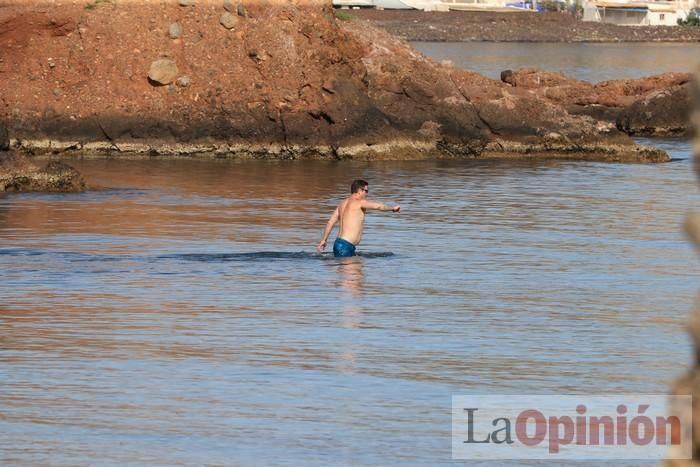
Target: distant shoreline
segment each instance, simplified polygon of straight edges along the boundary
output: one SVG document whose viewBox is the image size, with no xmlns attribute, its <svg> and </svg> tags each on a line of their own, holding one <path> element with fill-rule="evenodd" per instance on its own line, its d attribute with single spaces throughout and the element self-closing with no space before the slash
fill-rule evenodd
<svg viewBox="0 0 700 467">
<path fill-rule="evenodd" d="M 577 43 L 664 42 L 687 43 L 700 42 L 700 27 L 680 26 L 622 26 L 578 20 L 568 13 L 496 12 L 468 11 L 428 12 L 413 10 L 386 10 L 363 9 L 346 11 L 354 19 L 366 20 L 396 36 L 408 41 L 445 42 L 544 42 Z"/>
</svg>

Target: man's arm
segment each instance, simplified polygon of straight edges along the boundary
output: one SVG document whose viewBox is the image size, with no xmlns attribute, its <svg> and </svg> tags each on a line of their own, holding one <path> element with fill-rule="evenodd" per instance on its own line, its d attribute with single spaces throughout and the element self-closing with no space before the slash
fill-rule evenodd
<svg viewBox="0 0 700 467">
<path fill-rule="evenodd" d="M 383 211 L 400 212 L 400 206 L 396 205 L 392 207 L 388 206 L 385 203 L 366 201 L 368 200 L 362 200 L 362 208 L 366 209 Z"/>
<path fill-rule="evenodd" d="M 317 251 L 321 252 L 325 249 L 327 242 L 329 236 L 333 229 L 334 225 L 338 222 L 339 218 L 339 208 L 336 208 L 326 225 L 322 238 L 317 247 Z"/>
</svg>

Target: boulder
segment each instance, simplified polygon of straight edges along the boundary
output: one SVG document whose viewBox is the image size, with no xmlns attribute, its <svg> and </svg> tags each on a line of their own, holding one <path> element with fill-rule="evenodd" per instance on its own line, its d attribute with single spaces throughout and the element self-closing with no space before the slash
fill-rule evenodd
<svg viewBox="0 0 700 467">
<path fill-rule="evenodd" d="M 221 15 L 220 19 L 220 23 L 227 29 L 233 29 L 236 25 L 238 20 L 236 16 L 231 13 L 227 11 Z"/>
<path fill-rule="evenodd" d="M 649 135 L 666 136 L 685 135 L 689 130 L 690 103 L 689 98 L 689 85 L 685 84 L 653 92 L 635 101 L 621 112 L 617 119 L 617 127 L 628 134 L 633 135 Z"/>
<path fill-rule="evenodd" d="M 166 85 L 172 83 L 177 77 L 179 71 L 175 61 L 169 58 L 162 58 L 153 62 L 152 63 L 149 70 L 148 77 L 151 82 L 160 85 Z"/>
<path fill-rule="evenodd" d="M 169 37 L 172 39 L 176 39 L 180 37 L 182 35 L 183 29 L 181 24 L 177 22 L 175 22 L 170 24 L 169 29 Z"/>
<path fill-rule="evenodd" d="M 631 135 L 674 135 L 687 133 L 688 127 L 688 103 L 687 92 L 689 75 L 685 73 L 667 73 L 660 75 L 636 79 L 622 80 L 612 80 L 594 84 L 570 78 L 563 74 L 533 69 L 506 70 L 501 73 L 501 81 L 515 88 L 527 90 L 539 98 L 554 104 L 563 106 L 570 114 L 589 116 L 597 120 L 613 123 L 621 130 Z"/>
<path fill-rule="evenodd" d="M 52 161 L 39 169 L 24 157 L 13 153 L 7 153 L 0 157 L 0 192 L 79 192 L 85 190 L 86 186 L 82 175 L 72 167 L 60 161 Z"/>
</svg>

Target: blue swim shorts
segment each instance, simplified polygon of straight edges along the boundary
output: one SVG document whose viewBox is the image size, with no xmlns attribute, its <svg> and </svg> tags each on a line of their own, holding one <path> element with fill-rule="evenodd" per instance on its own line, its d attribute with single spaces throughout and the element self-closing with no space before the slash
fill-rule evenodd
<svg viewBox="0 0 700 467">
<path fill-rule="evenodd" d="M 333 252 L 335 257 L 347 257 L 356 256 L 355 250 L 356 248 L 353 244 L 341 238 L 336 238 L 333 247 Z"/>
</svg>

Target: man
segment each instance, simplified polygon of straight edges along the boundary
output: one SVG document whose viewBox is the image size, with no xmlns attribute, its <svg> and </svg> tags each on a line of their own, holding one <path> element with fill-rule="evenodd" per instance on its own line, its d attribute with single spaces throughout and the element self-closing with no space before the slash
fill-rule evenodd
<svg viewBox="0 0 700 467">
<path fill-rule="evenodd" d="M 317 247 L 317 251 L 321 252 L 325 249 L 328 238 L 335 224 L 340 221 L 339 233 L 334 243 L 333 250 L 335 257 L 344 257 L 355 256 L 355 248 L 361 241 L 364 219 L 366 210 L 390 211 L 397 213 L 401 210 L 399 205 L 390 207 L 382 203 L 368 201 L 367 198 L 369 190 L 367 181 L 362 180 L 354 180 L 351 185 L 351 196 L 342 201 L 332 214 L 325 228 L 322 238 Z"/>
</svg>

